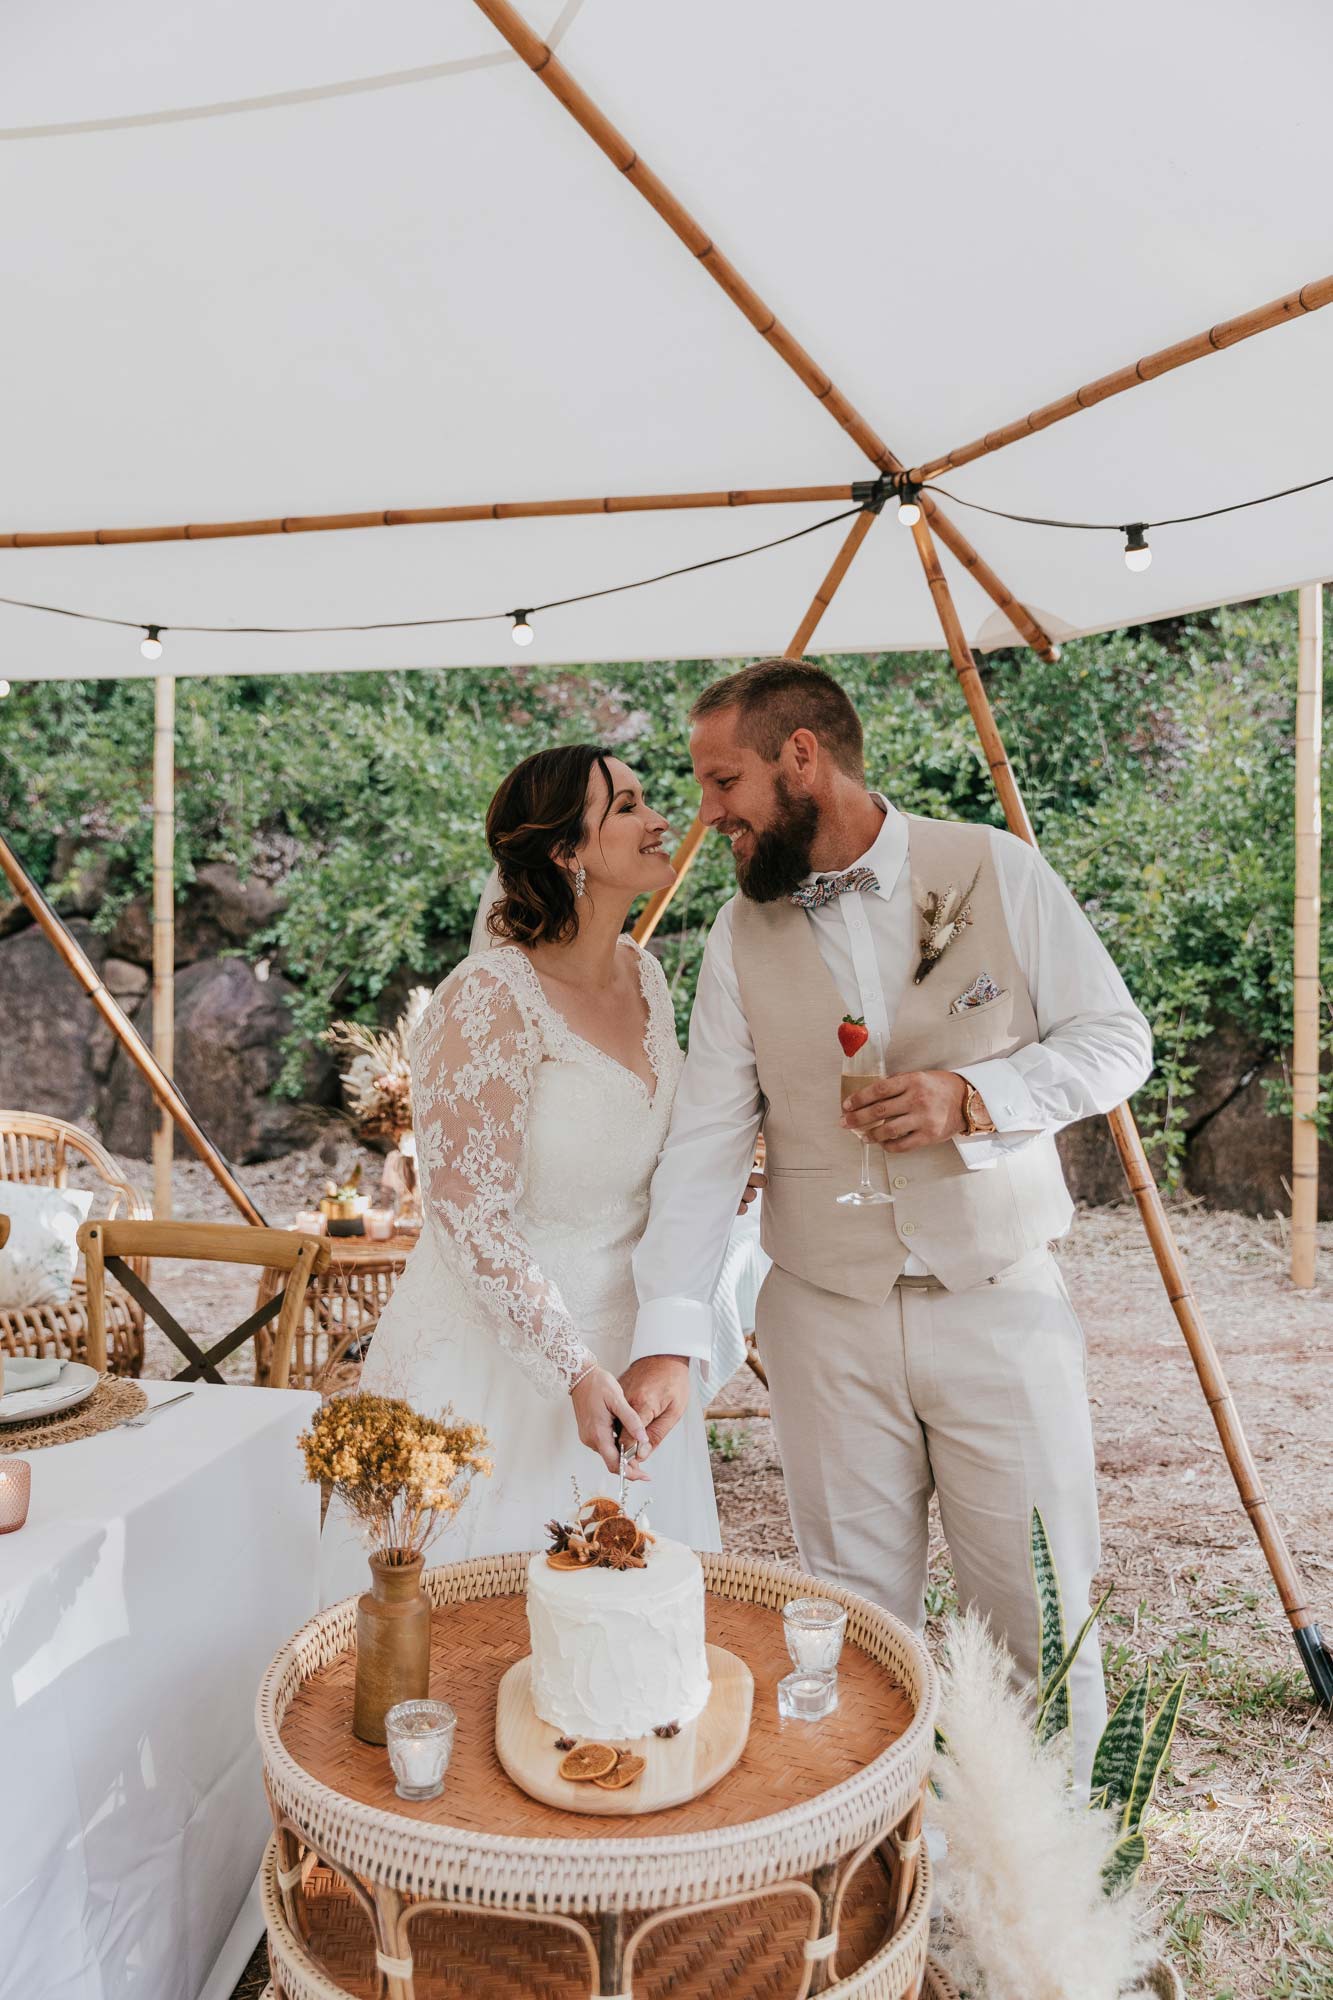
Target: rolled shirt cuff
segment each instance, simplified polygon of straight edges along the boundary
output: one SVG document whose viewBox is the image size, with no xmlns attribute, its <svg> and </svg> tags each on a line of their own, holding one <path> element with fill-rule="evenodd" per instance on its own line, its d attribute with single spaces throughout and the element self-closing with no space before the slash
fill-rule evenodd
<svg viewBox="0 0 1333 2000">
<path fill-rule="evenodd" d="M 648 1301 L 639 1307 L 630 1360 L 665 1354 L 683 1356 L 700 1363 L 706 1381 L 711 1358 L 713 1339 L 713 1313 L 710 1305 L 686 1296 L 669 1296 Z"/>
<path fill-rule="evenodd" d="M 996 1127 L 995 1134 L 958 1135 L 953 1142 L 964 1164 L 972 1171 L 992 1167 L 1006 1154 L 1019 1150 L 1044 1129 L 1027 1083 L 1012 1063 L 1001 1058 L 961 1067 L 957 1070 L 979 1093 Z"/>
</svg>

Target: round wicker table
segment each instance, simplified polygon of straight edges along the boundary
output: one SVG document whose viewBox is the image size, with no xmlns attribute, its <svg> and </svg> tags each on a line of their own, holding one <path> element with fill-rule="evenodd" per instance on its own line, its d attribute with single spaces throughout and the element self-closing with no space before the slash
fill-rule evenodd
<svg viewBox="0 0 1333 2000">
<path fill-rule="evenodd" d="M 734 1556 L 704 1555 L 709 1639 L 743 1656 L 755 1677 L 754 1719 L 741 1761 L 705 1795 L 664 1812 L 590 1819 L 533 1801 L 505 1776 L 494 1751 L 495 1692 L 505 1671 L 528 1651 L 524 1590 L 528 1557 L 513 1555 L 432 1569 L 424 1585 L 434 1605 L 431 1692 L 449 1697 L 459 1714 L 456 1749 L 441 1798 L 417 1804 L 397 1799 L 386 1754 L 352 1736 L 354 1598 L 317 1615 L 276 1657 L 259 1692 L 257 1724 L 275 1832 L 264 1867 L 269 1956 L 277 2000 L 508 2000 L 519 1992 L 539 2000 L 688 2000 L 796 2000 L 824 1991 L 865 2000 L 916 2000 L 926 1966 L 930 1879 L 919 1827 L 938 1696 L 934 1669 L 919 1642 L 877 1606 L 783 1566 Z M 779 1719 L 775 1684 L 789 1668 L 779 1610 L 790 1598 L 816 1589 L 849 1609 L 837 1712 L 815 1725 Z"/>
<path fill-rule="evenodd" d="M 294 1338 L 288 1386 L 330 1394 L 357 1387 L 364 1344 L 369 1340 L 420 1235 L 415 1232 L 384 1239 L 357 1237 L 328 1237 L 331 1259 L 326 1271 L 311 1278 L 306 1291 L 303 1313 Z M 272 1326 L 259 1329 L 254 1340 L 257 1384 L 267 1385 L 272 1355 Z M 255 1307 L 262 1306 L 282 1290 L 288 1274 L 265 1269 L 260 1278 Z"/>
</svg>

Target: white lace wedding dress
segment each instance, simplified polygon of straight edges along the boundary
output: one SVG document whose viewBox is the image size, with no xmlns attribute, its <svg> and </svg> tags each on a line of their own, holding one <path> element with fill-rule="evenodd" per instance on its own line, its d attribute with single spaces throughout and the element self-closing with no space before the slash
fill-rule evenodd
<svg viewBox="0 0 1333 2000">
<path fill-rule="evenodd" d="M 495 1473 L 481 1480 L 427 1560 L 439 1562 L 542 1546 L 544 1522 L 572 1505 L 571 1475 L 585 1494 L 617 1490 L 617 1480 L 577 1438 L 568 1386 L 594 1360 L 617 1374 L 628 1364 L 637 1306 L 630 1257 L 646 1222 L 650 1179 L 665 1138 L 682 1063 L 665 978 L 656 960 L 626 937 L 620 948 L 635 952 L 648 1022 L 644 1045 L 656 1088 L 574 1032 L 546 997 L 528 957 L 516 947 L 499 947 L 465 959 L 436 991 L 415 1033 L 411 1054 L 414 1118 L 425 1220 L 421 1238 L 375 1332 L 362 1375 L 362 1388 L 403 1397 L 429 1415 L 450 1404 L 459 1417 L 484 1423 L 490 1434 Z M 649 1496 L 649 1520 L 659 1531 L 701 1549 L 721 1546 L 696 1370 L 688 1413 L 647 1464 L 652 1479 L 631 1489 L 634 1506 Z M 321 1599 L 326 1604 L 367 1587 L 366 1550 L 336 1502 L 329 1510 L 321 1553 Z"/>
</svg>

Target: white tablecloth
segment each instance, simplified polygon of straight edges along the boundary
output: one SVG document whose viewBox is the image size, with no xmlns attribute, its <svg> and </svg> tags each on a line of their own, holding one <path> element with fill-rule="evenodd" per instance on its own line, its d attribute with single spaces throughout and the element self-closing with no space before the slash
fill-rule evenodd
<svg viewBox="0 0 1333 2000">
<path fill-rule="evenodd" d="M 0 1540 L 0 2000 L 198 2000 L 254 1879 L 268 1827 L 253 1720 L 256 1687 L 273 1653 L 317 1607 L 318 1489 L 306 1483 L 295 1440 L 318 1404 L 309 1393 L 196 1385 L 193 1398 L 137 1431 L 122 1429 L 30 1454 L 32 1498 L 27 1526 Z M 154 1402 L 174 1392 L 168 1383 L 144 1384 Z"/>
</svg>

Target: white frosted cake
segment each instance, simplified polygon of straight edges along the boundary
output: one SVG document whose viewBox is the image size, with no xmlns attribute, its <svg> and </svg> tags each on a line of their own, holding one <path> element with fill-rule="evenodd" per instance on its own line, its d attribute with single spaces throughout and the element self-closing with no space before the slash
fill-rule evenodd
<svg viewBox="0 0 1333 2000">
<path fill-rule="evenodd" d="M 534 1556 L 528 1568 L 527 1609 L 531 1641 L 531 1697 L 537 1715 L 567 1737 L 627 1740 L 695 1719 L 707 1704 L 711 1687 L 706 1656 L 703 1572 L 697 1554 L 680 1543 L 658 1537 L 647 1548 L 642 1568 L 553 1568 L 545 1555 Z"/>
</svg>

